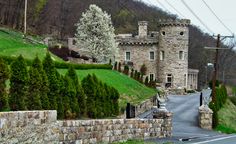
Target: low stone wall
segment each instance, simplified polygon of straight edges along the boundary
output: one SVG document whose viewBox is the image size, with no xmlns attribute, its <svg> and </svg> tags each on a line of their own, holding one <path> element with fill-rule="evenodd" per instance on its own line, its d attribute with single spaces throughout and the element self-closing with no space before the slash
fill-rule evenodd
<svg viewBox="0 0 236 144">
<path fill-rule="evenodd" d="M 199 126 L 204 129 L 212 130 L 212 120 L 213 112 L 208 106 L 202 105 L 203 106 L 199 107 Z"/>
<path fill-rule="evenodd" d="M 57 112 L 55 111 L 31 111 L 33 112 L 27 111 L 22 112 L 18 111 L 20 112 L 0 112 L 0 143 L 3 144 L 24 143 L 29 143 L 40 144 L 44 143 L 51 144 L 57 143 L 59 138 L 59 132 L 57 120 Z"/>
<path fill-rule="evenodd" d="M 56 111 L 26 111 L 22 112 L 8 112 L 0 113 L 0 143 L 6 144 L 13 143 L 23 143 L 46 144 L 54 144 L 59 143 L 63 144 L 76 143 L 109 143 L 119 141 L 125 141 L 129 139 L 140 139 L 170 137 L 172 134 L 172 113 L 167 113 L 163 118 L 155 119 L 115 119 L 93 120 L 71 120 L 57 121 L 56 117 L 57 117 Z"/>
<path fill-rule="evenodd" d="M 156 96 L 153 97 L 145 101 L 140 104 L 135 106 L 135 117 L 136 117 L 141 114 L 147 111 L 152 109 L 154 105 L 155 107 L 156 105 Z"/>
<path fill-rule="evenodd" d="M 124 141 L 130 139 L 142 139 L 153 138 L 153 137 L 157 138 L 170 137 L 172 133 L 172 116 L 170 113 L 168 118 L 162 119 L 122 119 L 100 120 L 88 120 L 66 121 L 59 121 L 61 129 L 60 134 L 60 142 L 66 143 L 98 143 L 102 142 L 105 143 L 109 143 L 119 141 Z"/>
</svg>

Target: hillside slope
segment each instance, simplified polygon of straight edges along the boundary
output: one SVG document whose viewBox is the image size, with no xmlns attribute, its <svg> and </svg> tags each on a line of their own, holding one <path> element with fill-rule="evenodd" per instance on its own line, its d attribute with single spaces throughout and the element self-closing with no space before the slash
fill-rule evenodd
<svg viewBox="0 0 236 144">
<path fill-rule="evenodd" d="M 219 130 L 226 133 L 236 133 L 236 106 L 229 100 L 227 100 L 224 106 L 220 110 L 218 113 L 219 119 L 219 127 L 218 125 L 217 130 Z"/>
<path fill-rule="evenodd" d="M 43 59 L 46 55 L 47 51 L 47 47 L 45 45 L 38 43 L 33 42 L 24 38 L 22 33 L 15 31 L 10 30 L 5 28 L 0 28 L 0 55 L 5 56 L 18 57 L 16 56 L 22 55 L 27 59 L 32 59 L 37 56 L 41 59 Z M 58 61 L 62 61 L 61 59 L 53 55 L 53 59 L 54 59 Z"/>
</svg>

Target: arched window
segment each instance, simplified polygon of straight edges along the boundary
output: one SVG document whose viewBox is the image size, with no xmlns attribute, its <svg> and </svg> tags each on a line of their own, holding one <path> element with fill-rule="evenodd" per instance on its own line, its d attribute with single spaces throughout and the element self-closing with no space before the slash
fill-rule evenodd
<svg viewBox="0 0 236 144">
<path fill-rule="evenodd" d="M 164 60 L 165 58 L 165 52 L 164 51 L 160 51 L 160 60 Z"/>
</svg>

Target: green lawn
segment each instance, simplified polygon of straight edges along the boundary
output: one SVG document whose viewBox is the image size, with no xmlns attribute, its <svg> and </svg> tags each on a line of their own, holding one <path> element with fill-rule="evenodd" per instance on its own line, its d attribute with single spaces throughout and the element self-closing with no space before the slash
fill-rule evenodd
<svg viewBox="0 0 236 144">
<path fill-rule="evenodd" d="M 35 44 L 23 38 L 23 34 L 20 32 L 18 32 L 4 28 L 0 28 L 0 55 L 16 57 L 20 55 L 24 55 L 22 56 L 27 59 L 32 59 L 36 57 L 37 56 L 41 59 L 42 59 L 46 56 L 47 50 L 46 46 L 41 44 Z M 61 59 L 53 55 L 52 55 L 55 60 L 61 61 Z M 35 39 L 37 39 L 36 37 Z"/>
<path fill-rule="evenodd" d="M 216 130 L 221 131 L 225 133 L 236 133 L 236 106 L 229 100 L 227 100 L 225 105 L 220 109 L 218 113 L 219 119 L 219 124 L 217 128 L 216 129 Z"/>
<path fill-rule="evenodd" d="M 81 80 L 89 74 L 95 74 L 98 78 L 99 79 L 111 86 L 115 87 L 119 92 L 121 96 L 120 101 L 120 106 L 123 107 L 125 106 L 127 102 L 130 102 L 134 104 L 140 103 L 142 101 L 155 95 L 156 94 L 156 90 L 149 88 L 142 84 L 141 84 L 135 80 L 132 79 L 127 76 L 116 71 L 108 70 L 98 70 L 93 69 L 91 70 L 77 70 L 77 74 L 80 80 Z M 62 69 L 58 71 L 62 74 L 65 74 L 67 70 Z"/>
</svg>

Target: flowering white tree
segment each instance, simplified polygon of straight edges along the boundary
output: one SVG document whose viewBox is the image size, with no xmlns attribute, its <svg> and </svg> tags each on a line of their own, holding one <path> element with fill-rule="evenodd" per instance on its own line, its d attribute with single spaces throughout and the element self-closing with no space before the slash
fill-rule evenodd
<svg viewBox="0 0 236 144">
<path fill-rule="evenodd" d="M 102 11 L 102 9 L 95 5 L 90 5 L 89 9 L 84 13 L 83 12 L 82 17 L 79 21 L 77 25 L 77 32 L 75 35 L 78 41 L 78 45 L 81 51 L 87 52 L 88 55 L 93 58 L 98 62 L 103 63 L 107 62 L 111 59 L 112 61 L 118 53 L 118 45 L 115 40 L 114 27 L 112 26 L 111 17 L 107 13 Z"/>
</svg>

